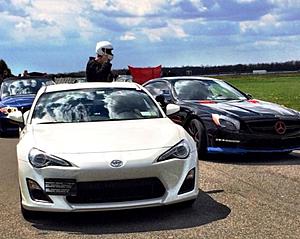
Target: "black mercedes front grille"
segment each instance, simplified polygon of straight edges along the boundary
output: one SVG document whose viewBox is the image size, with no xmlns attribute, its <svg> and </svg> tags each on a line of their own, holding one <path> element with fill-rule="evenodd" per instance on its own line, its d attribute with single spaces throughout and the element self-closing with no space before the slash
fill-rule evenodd
<svg viewBox="0 0 300 239">
<path fill-rule="evenodd" d="M 243 143 L 242 146 L 246 148 L 265 149 L 279 149 L 277 150 L 284 149 L 288 149 L 299 148 L 300 146 L 300 137 L 296 137 L 298 138 L 285 138 L 287 139 L 277 138 L 260 139 L 258 138 L 254 139 L 250 139 Z"/>
<path fill-rule="evenodd" d="M 284 120 L 273 119 L 269 120 L 262 120 L 246 122 L 246 124 L 248 127 L 251 133 L 261 134 L 278 135 L 278 134 L 275 129 L 275 126 L 278 121 L 282 121 L 285 125 L 286 126 L 286 130 L 284 134 L 287 135 L 300 134 L 300 121 L 298 120 Z"/>
<path fill-rule="evenodd" d="M 71 203 L 96 203 L 115 202 L 119 202 L 139 200 L 158 198 L 163 196 L 165 192 L 165 188 L 159 179 L 155 178 L 144 178 L 140 179 L 135 179 L 121 180 L 107 181 L 85 182 L 79 182 L 76 184 L 77 188 L 77 196 L 67 196 L 67 201 Z"/>
</svg>

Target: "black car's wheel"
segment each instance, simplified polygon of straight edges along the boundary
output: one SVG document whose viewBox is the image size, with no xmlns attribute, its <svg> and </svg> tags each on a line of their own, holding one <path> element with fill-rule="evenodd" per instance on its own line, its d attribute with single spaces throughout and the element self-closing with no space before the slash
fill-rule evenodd
<svg viewBox="0 0 300 239">
<path fill-rule="evenodd" d="M 188 123 L 187 127 L 187 131 L 193 138 L 196 143 L 198 152 L 198 158 L 201 159 L 205 158 L 207 151 L 207 144 L 206 135 L 203 124 L 197 119 L 193 119 Z"/>
</svg>

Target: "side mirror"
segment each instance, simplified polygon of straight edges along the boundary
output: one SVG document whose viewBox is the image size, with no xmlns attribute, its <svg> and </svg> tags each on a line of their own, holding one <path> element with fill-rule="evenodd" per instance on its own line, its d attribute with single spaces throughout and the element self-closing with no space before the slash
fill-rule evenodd
<svg viewBox="0 0 300 239">
<path fill-rule="evenodd" d="M 180 106 L 173 104 L 168 104 L 166 107 L 166 114 L 167 116 L 171 115 L 180 111 Z"/>
<path fill-rule="evenodd" d="M 160 103 L 162 107 L 165 107 L 166 105 L 165 99 L 164 95 L 159 95 L 155 97 L 155 100 Z"/>
<path fill-rule="evenodd" d="M 17 124 L 22 125 L 24 124 L 23 115 L 21 111 L 15 111 L 10 113 L 9 113 L 7 117 L 10 120 Z"/>
<path fill-rule="evenodd" d="M 249 99 L 253 99 L 253 97 L 250 93 L 246 93 L 247 98 Z"/>
</svg>

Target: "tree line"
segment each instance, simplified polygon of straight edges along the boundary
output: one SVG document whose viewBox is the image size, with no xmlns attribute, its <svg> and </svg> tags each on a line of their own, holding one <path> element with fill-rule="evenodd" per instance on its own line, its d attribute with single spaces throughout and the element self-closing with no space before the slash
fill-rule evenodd
<svg viewBox="0 0 300 239">
<path fill-rule="evenodd" d="M 192 66 L 170 67 L 162 67 L 162 76 L 171 76 L 194 75 L 231 74 L 251 73 L 256 70 L 264 70 L 268 72 L 296 71 L 300 71 L 300 61 L 289 61 L 285 62 L 264 63 L 248 64 L 225 65 L 215 66 Z M 54 77 L 85 77 L 85 71 L 77 71 L 79 72 L 60 73 L 54 74 L 50 74 Z M 11 71 L 7 65 L 4 60 L 0 59 L 0 78 L 5 78 L 5 76 L 3 77 L 3 74 L 7 74 L 11 77 Z M 114 69 L 113 73 L 117 75 L 129 75 L 130 73 L 128 69 Z M 36 72 L 33 73 L 37 74 Z"/>
<path fill-rule="evenodd" d="M 264 70 L 268 72 L 272 72 L 293 71 L 300 71 L 300 61 L 287 61 L 289 62 L 277 63 L 279 62 L 272 63 L 268 63 L 246 64 L 226 65 L 216 66 L 193 66 L 171 67 L 167 67 L 163 68 L 163 73 L 167 75 L 169 74 L 180 75 L 189 75 L 187 74 L 196 75 L 200 75 L 223 74 L 234 74 L 251 73 L 258 70 Z"/>
<path fill-rule="evenodd" d="M 204 75 L 227 74 L 235 74 L 252 73 L 257 70 L 264 70 L 268 72 L 272 72 L 295 71 L 300 71 L 300 61 L 289 61 L 280 63 L 278 62 L 272 63 L 268 63 L 246 64 L 227 65 L 213 66 L 192 66 L 170 67 L 162 67 L 162 76 L 173 76 L 194 75 Z M 120 69 L 114 71 L 120 75 L 126 75 L 130 74 L 128 69 Z M 84 76 L 84 71 L 83 74 Z"/>
</svg>

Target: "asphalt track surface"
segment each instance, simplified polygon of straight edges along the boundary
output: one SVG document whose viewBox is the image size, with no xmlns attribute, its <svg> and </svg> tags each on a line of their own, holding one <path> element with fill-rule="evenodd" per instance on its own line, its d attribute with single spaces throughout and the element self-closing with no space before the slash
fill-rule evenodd
<svg viewBox="0 0 300 239">
<path fill-rule="evenodd" d="M 110 212 L 53 214 L 46 213 L 31 221 L 24 220 L 21 215 L 19 205 L 19 193 L 17 179 L 17 165 L 15 149 L 17 138 L 0 138 L 0 238 L 84 238 L 180 238 L 300 238 L 300 151 L 295 151 L 289 155 L 253 155 L 246 157 L 237 156 L 215 157 L 205 161 L 199 161 L 200 167 L 200 195 L 192 208 L 183 208 L 175 206 Z"/>
</svg>

